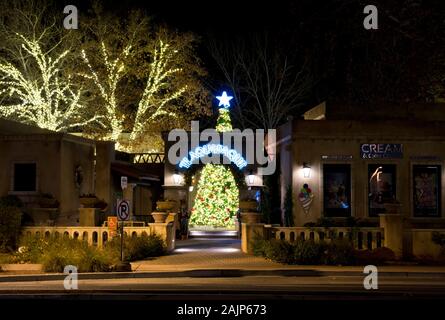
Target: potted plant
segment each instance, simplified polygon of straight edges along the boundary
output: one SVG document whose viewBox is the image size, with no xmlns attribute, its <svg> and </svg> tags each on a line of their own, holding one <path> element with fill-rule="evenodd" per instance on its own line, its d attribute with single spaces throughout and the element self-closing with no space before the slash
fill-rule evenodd
<svg viewBox="0 0 445 320">
<path fill-rule="evenodd" d="M 94 207 L 98 200 L 96 196 L 93 194 L 83 194 L 79 196 L 79 200 L 82 207 L 87 208 L 94 208 Z"/>
<path fill-rule="evenodd" d="M 163 212 L 168 212 L 172 210 L 175 206 L 176 205 L 176 201 L 165 199 L 167 200 L 161 200 L 156 202 L 156 210 Z"/>
<path fill-rule="evenodd" d="M 102 200 L 97 200 L 94 204 L 94 208 L 96 208 L 100 210 L 101 212 L 105 212 L 108 208 L 108 205 L 106 201 L 105 203 L 105 201 L 101 199 Z"/>
<path fill-rule="evenodd" d="M 155 223 L 165 223 L 169 214 L 168 212 L 162 211 L 155 211 L 151 213 L 151 215 L 153 218 Z"/>
</svg>

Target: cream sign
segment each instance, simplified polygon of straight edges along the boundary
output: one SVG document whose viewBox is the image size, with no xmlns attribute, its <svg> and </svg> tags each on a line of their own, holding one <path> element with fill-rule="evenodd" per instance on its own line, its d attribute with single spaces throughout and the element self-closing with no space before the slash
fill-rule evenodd
<svg viewBox="0 0 445 320">
<path fill-rule="evenodd" d="M 369 144 L 361 144 L 360 149 L 360 157 L 363 159 L 372 159 L 393 158 L 403 158 L 403 153 L 402 144 L 387 144 L 371 143 Z"/>
</svg>

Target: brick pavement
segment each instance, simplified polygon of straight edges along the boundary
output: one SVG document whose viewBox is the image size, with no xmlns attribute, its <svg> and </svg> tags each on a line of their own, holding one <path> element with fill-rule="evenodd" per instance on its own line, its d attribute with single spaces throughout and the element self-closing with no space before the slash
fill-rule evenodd
<svg viewBox="0 0 445 320">
<path fill-rule="evenodd" d="M 176 246 L 176 250 L 171 254 L 161 257 L 148 260 L 133 262 L 132 265 L 134 271 L 161 271 L 175 271 L 195 269 L 245 269 L 282 268 L 284 265 L 268 261 L 262 258 L 244 254 L 240 249 L 240 240 L 229 238 L 196 238 L 188 240 L 177 241 Z"/>
</svg>

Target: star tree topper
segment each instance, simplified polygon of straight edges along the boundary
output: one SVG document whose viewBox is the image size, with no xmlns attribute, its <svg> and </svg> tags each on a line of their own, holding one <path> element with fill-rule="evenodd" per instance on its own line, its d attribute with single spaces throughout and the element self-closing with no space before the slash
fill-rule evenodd
<svg viewBox="0 0 445 320">
<path fill-rule="evenodd" d="M 219 101 L 219 105 L 217 106 L 223 106 L 225 108 L 229 108 L 230 106 L 230 100 L 234 97 L 226 95 L 228 94 L 224 90 L 221 96 L 216 96 L 216 97 Z"/>
</svg>

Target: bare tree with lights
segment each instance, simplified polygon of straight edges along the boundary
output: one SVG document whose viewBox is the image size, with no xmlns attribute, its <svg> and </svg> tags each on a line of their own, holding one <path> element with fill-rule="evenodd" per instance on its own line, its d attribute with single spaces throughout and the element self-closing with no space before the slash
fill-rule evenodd
<svg viewBox="0 0 445 320">
<path fill-rule="evenodd" d="M 73 128 L 81 127 L 94 122 L 100 123 L 101 116 L 90 112 L 81 101 L 82 88 L 74 84 L 70 76 L 63 71 L 69 52 L 69 48 L 62 48 L 68 41 L 62 36 L 56 24 L 56 19 L 47 24 L 41 23 L 47 9 L 46 7 L 37 8 L 32 2 L 26 6 L 20 2 L 8 10 L 9 17 L 1 16 L 3 24 L 0 30 L 0 35 L 3 46 L 0 57 L 0 116 L 30 124 L 54 131 L 67 131 Z"/>
<path fill-rule="evenodd" d="M 195 52 L 196 37 L 192 34 L 175 32 L 164 27 L 154 28 L 145 14 L 139 11 L 134 11 L 125 18 L 103 12 L 99 5 L 94 7 L 97 18 L 89 18 L 89 38 L 83 45 L 81 54 L 86 67 L 80 74 L 87 80 L 83 82 L 94 96 L 98 96 L 97 108 L 104 108 L 107 129 L 103 133 L 102 138 L 117 141 L 117 148 L 124 151 L 135 152 L 147 151 L 147 136 L 152 147 L 155 139 L 161 140 L 160 132 L 177 127 L 187 127 L 189 120 L 201 115 L 210 113 L 210 97 L 201 80 L 206 74 Z M 97 42 L 101 44 L 99 49 Z"/>
<path fill-rule="evenodd" d="M 223 43 L 214 41 L 210 43 L 210 52 L 237 101 L 233 115 L 241 127 L 261 128 L 266 129 L 275 128 L 302 106 L 303 101 L 312 86 L 313 82 L 305 62 L 297 64 L 295 59 L 284 52 L 292 52 L 292 50 L 285 50 L 272 44 L 267 34 L 263 35 L 248 37 L 248 40 L 233 40 L 233 45 L 227 46 Z"/>
</svg>

